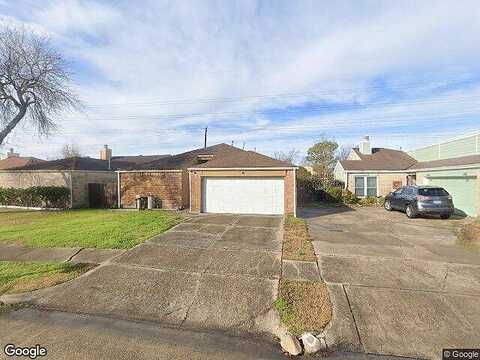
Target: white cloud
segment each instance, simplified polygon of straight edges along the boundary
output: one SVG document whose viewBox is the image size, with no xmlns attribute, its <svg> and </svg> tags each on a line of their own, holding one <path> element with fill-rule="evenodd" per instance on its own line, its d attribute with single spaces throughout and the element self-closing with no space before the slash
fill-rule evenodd
<svg viewBox="0 0 480 360">
<path fill-rule="evenodd" d="M 392 140 L 399 131 L 396 127 L 424 123 L 434 114 L 457 114 L 475 111 L 471 104 L 454 100 L 447 106 L 436 106 L 427 101 L 437 95 L 429 83 L 461 78 L 465 74 L 478 75 L 480 49 L 477 44 L 480 31 L 480 6 L 474 1 L 451 3 L 433 1 L 385 3 L 367 1 L 325 5 L 316 1 L 282 2 L 247 1 L 233 2 L 199 1 L 169 1 L 117 2 L 68 0 L 64 1 L 49 1 L 47 6 L 35 6 L 23 9 L 20 2 L 18 19 L 10 13 L 10 19 L 27 22 L 52 33 L 67 56 L 87 65 L 90 77 L 81 77 L 79 92 L 88 104 L 120 104 L 92 109 L 87 119 L 79 115 L 64 117 L 62 132 L 41 143 L 17 130 L 10 140 L 28 152 L 38 156 L 52 153 L 64 142 L 77 142 L 92 156 L 103 143 L 112 144 L 118 153 L 136 153 L 177 152 L 201 143 L 202 127 L 210 123 L 211 141 L 244 142 L 267 152 L 286 147 L 305 148 L 321 131 L 333 135 L 340 141 L 351 142 L 359 124 L 377 127 L 379 132 L 390 131 Z M 265 109 L 288 110 L 307 102 L 330 101 L 339 104 L 355 100 L 361 103 L 375 102 L 379 91 L 371 85 L 377 78 L 385 78 L 398 89 L 389 101 L 399 101 L 400 105 L 377 107 L 370 111 L 354 109 L 335 115 L 309 115 L 286 111 L 281 125 Z M 426 104 L 401 105 L 405 98 L 427 98 Z M 275 132 L 254 130 L 263 126 L 288 128 Z M 401 88 L 397 83 L 414 82 L 426 85 Z M 187 131 L 165 131 L 180 126 L 188 126 Z M 225 101 L 192 101 L 192 99 L 221 99 Z M 462 131 L 465 127 L 452 125 L 452 131 Z M 238 131 L 226 128 L 233 125 L 246 130 Z M 341 89 L 357 88 L 354 92 Z M 276 97 L 265 94 L 284 94 Z"/>
</svg>

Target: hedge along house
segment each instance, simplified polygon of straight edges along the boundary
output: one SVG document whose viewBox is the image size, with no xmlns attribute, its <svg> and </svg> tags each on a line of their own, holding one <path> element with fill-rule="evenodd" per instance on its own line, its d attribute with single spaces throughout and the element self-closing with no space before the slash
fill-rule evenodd
<svg viewBox="0 0 480 360">
<path fill-rule="evenodd" d="M 347 189 L 360 198 L 370 196 L 375 197 L 384 196 L 396 188 L 413 183 L 415 172 L 408 169 L 417 162 L 415 159 L 402 151 L 384 148 L 372 148 L 370 142 L 369 137 L 365 137 L 360 143 L 358 147 L 352 149 L 347 159 L 342 161 L 338 161 L 334 169 L 335 179 L 342 181 Z"/>
<path fill-rule="evenodd" d="M 150 196 L 154 198 L 157 207 L 172 209 L 188 209 L 192 212 L 255 214 L 296 214 L 295 167 L 287 162 L 276 160 L 252 151 L 247 151 L 225 144 L 217 145 L 198 149 L 155 161 L 127 170 L 118 171 L 119 197 L 119 208 L 135 208 L 137 198 Z"/>
<path fill-rule="evenodd" d="M 335 179 L 345 182 L 345 188 L 354 193 L 359 197 L 372 196 L 385 196 L 389 192 L 401 186 L 408 185 L 434 185 L 444 187 L 452 196 L 456 209 L 470 216 L 479 216 L 480 209 L 480 133 L 463 136 L 408 152 L 396 150 L 379 148 L 370 148 L 369 138 L 363 139 L 358 148 L 353 148 L 347 160 L 337 162 L 335 169 Z"/>
<path fill-rule="evenodd" d="M 115 171 L 121 168 L 129 167 L 159 159 L 169 155 L 135 156 L 122 156 L 112 157 L 112 152 L 106 144 L 100 153 L 100 159 L 85 157 L 76 157 L 49 161 L 35 162 L 14 169 L 0 170 L 0 188 L 28 188 L 34 186 L 59 186 L 68 188 L 70 192 L 70 208 L 83 208 L 90 207 L 99 208 L 117 206 L 117 176 Z"/>
</svg>

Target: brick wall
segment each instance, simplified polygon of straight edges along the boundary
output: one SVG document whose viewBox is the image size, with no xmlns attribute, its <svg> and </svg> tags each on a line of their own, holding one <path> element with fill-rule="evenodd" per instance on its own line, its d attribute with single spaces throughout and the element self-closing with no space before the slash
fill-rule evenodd
<svg viewBox="0 0 480 360">
<path fill-rule="evenodd" d="M 200 173 L 196 171 L 192 171 L 191 173 L 190 171 L 190 208 L 192 212 L 197 213 L 201 211 L 201 202 L 202 192 L 201 177 Z"/>
<path fill-rule="evenodd" d="M 184 192 L 184 173 L 181 171 L 161 171 L 157 172 L 132 172 L 120 173 L 121 201 L 121 206 L 125 208 L 135 208 L 135 200 L 137 195 L 148 196 L 154 196 L 156 200 L 162 208 L 171 209 L 179 209 L 185 207 Z"/>
<path fill-rule="evenodd" d="M 16 188 L 26 188 L 34 186 L 59 186 L 70 187 L 70 173 L 67 171 L 63 172 L 57 171 L 53 172 L 49 171 L 11 171 L 5 170 L 0 172 L 0 187 L 5 188 L 11 187 Z"/>
<path fill-rule="evenodd" d="M 287 170 L 286 175 L 284 179 L 284 183 L 285 187 L 284 192 L 285 201 L 284 206 L 284 210 L 285 214 L 294 214 L 295 200 L 295 180 L 294 182 L 295 171 L 293 170 Z"/>
<path fill-rule="evenodd" d="M 117 176 L 115 172 L 109 171 L 71 171 L 72 181 L 72 207 L 75 208 L 89 207 L 89 201 L 88 184 L 90 183 L 111 184 L 116 186 L 117 180 Z"/>
<path fill-rule="evenodd" d="M 394 189 L 394 182 L 399 184 L 401 186 L 406 186 L 406 173 L 380 173 L 376 174 L 372 173 L 367 176 L 377 176 L 378 196 L 385 196 Z M 355 191 L 355 175 L 362 176 L 365 174 L 348 174 L 348 190 L 354 193 Z"/>
</svg>

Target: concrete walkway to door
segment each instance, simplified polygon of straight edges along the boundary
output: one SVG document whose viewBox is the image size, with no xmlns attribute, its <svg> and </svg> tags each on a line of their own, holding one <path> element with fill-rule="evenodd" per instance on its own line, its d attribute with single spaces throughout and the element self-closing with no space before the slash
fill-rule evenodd
<svg viewBox="0 0 480 360">
<path fill-rule="evenodd" d="M 234 333 L 258 333 L 267 330 L 260 326 L 262 317 L 266 315 L 272 307 L 276 296 L 280 273 L 283 217 L 273 216 L 199 215 L 101 265 L 94 270 L 70 282 L 38 292 L 28 300 L 38 306 L 61 311 L 105 316 L 123 319 L 151 321 L 178 328 L 216 330 Z"/>
<path fill-rule="evenodd" d="M 441 358 L 442 348 L 478 348 L 480 344 L 480 250 L 462 245 L 456 238 L 455 229 L 461 220 L 420 219 L 407 219 L 403 213 L 391 212 L 376 208 L 324 208 L 300 210 L 300 215 L 307 220 L 322 276 L 329 288 L 334 306 L 334 315 L 330 334 L 331 340 L 341 347 L 366 353 L 426 358 Z"/>
</svg>

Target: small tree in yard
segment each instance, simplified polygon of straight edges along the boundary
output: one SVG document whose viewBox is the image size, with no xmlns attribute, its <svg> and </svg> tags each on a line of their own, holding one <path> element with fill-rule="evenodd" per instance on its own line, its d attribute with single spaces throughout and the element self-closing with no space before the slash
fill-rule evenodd
<svg viewBox="0 0 480 360">
<path fill-rule="evenodd" d="M 324 139 L 323 140 L 315 144 L 307 150 L 307 155 L 306 160 L 312 167 L 315 173 L 319 178 L 324 187 L 328 186 L 334 181 L 333 174 L 333 170 L 335 166 L 337 159 L 337 153 L 338 145 L 335 141 Z"/>
<path fill-rule="evenodd" d="M 46 135 L 55 128 L 54 117 L 65 110 L 77 108 L 79 101 L 71 89 L 71 76 L 67 69 L 67 65 L 63 57 L 52 48 L 48 39 L 33 33 L 28 33 L 24 30 L 6 28 L 0 31 L 0 145 L 2 145 L 8 134 L 25 118 L 29 119 L 32 125 L 40 135 Z"/>
</svg>

